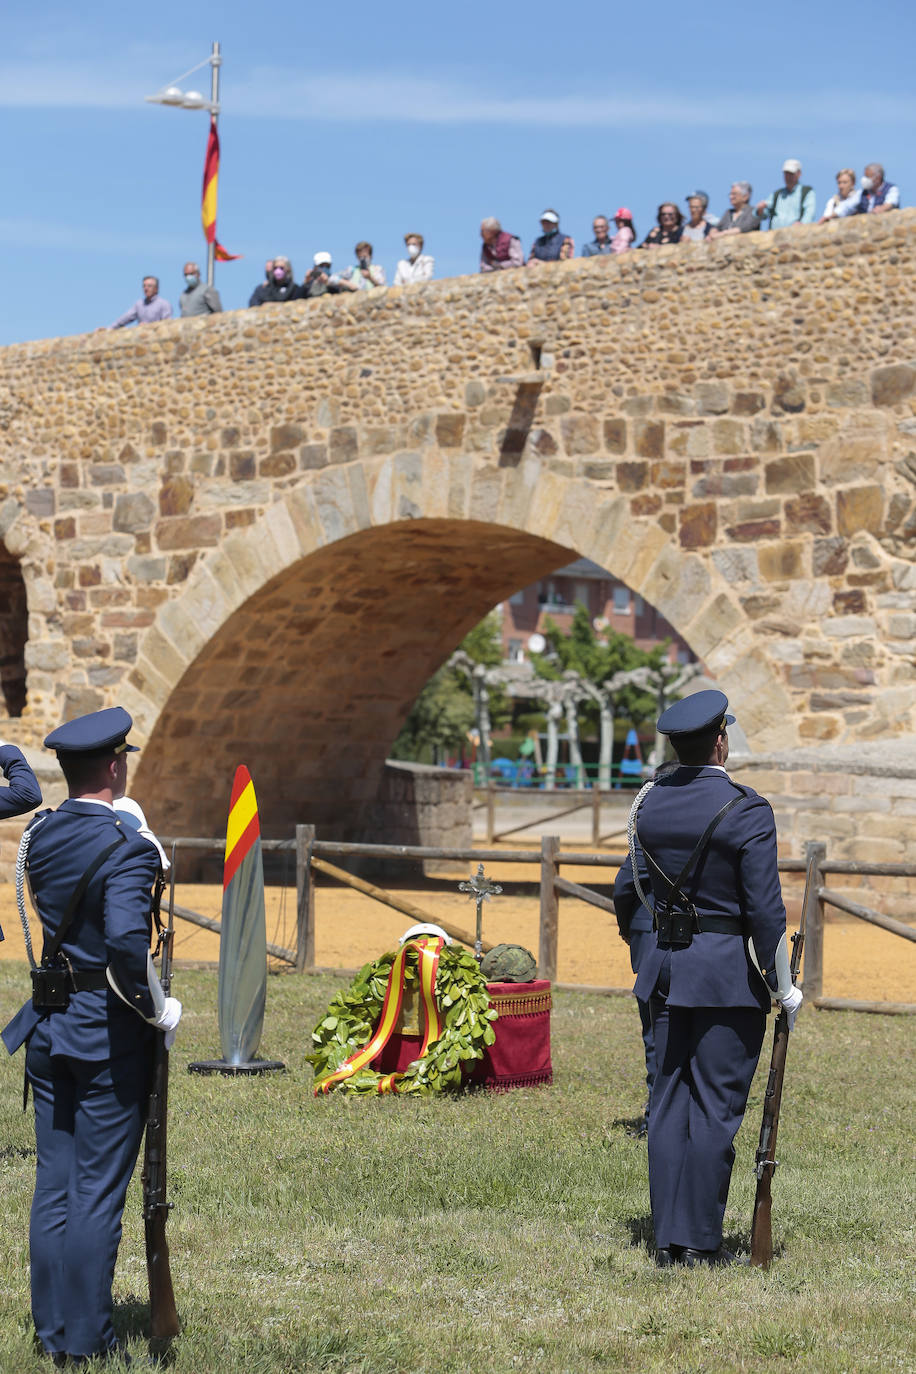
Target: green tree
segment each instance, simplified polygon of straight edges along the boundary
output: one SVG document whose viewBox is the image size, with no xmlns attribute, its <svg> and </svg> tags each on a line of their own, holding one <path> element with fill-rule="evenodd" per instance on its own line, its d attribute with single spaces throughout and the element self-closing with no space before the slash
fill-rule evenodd
<svg viewBox="0 0 916 1374">
<path fill-rule="evenodd" d="M 606 789 L 610 784 L 615 719 L 628 720 L 636 729 L 656 711 L 656 696 L 646 679 L 646 670 L 657 671 L 667 658 L 668 640 L 648 650 L 641 649 L 630 636 L 608 629 L 600 634 L 596 632 L 586 606 L 578 603 L 569 631 L 564 631 L 550 619 L 545 623 L 544 634 L 549 648 L 544 654 L 532 656 L 537 674 L 549 680 L 560 680 L 565 673 L 576 673 L 582 682 L 582 694 L 585 698 L 577 707 L 593 728 L 597 723 L 600 733 L 599 786 Z"/>
<path fill-rule="evenodd" d="M 469 732 L 475 723 L 472 685 L 466 673 L 445 663 L 429 680 L 416 700 L 390 752 L 392 759 L 441 764 L 449 753 L 457 752 L 467 744 Z M 495 668 L 502 662 L 501 625 L 499 614 L 491 613 L 469 631 L 459 647 L 471 660 Z M 504 692 L 491 687 L 489 706 L 492 721 L 498 726 L 508 720 L 509 708 Z"/>
<path fill-rule="evenodd" d="M 666 640 L 648 650 L 640 648 L 631 637 L 608 627 L 602 632 L 596 631 L 587 609 L 581 602 L 577 604 L 570 630 L 564 631 L 548 617 L 543 632 L 548 644 L 548 652 L 531 657 L 538 675 L 550 679 L 558 679 L 566 669 L 575 671 L 587 682 L 599 686 L 620 672 L 627 672 L 643 667 L 656 669 L 666 660 L 670 641 Z M 652 715 L 656 707 L 653 691 L 634 685 L 620 687 L 615 699 L 615 714 L 632 722 L 636 727 Z M 591 702 L 585 712 L 595 722 L 596 706 Z"/>
</svg>

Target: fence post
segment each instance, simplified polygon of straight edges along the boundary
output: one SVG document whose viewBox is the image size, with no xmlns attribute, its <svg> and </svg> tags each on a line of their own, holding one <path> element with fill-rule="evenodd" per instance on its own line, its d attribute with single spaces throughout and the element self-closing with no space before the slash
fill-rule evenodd
<svg viewBox="0 0 916 1374">
<path fill-rule="evenodd" d="M 495 824 L 495 792 L 493 780 L 488 777 L 486 784 L 486 841 L 488 845 L 494 844 Z"/>
<path fill-rule="evenodd" d="M 558 917 L 558 897 L 555 885 L 558 868 L 556 856 L 560 849 L 560 838 L 555 836 L 542 836 L 541 845 L 539 956 L 539 977 L 555 982 L 557 971 Z"/>
<path fill-rule="evenodd" d="M 593 847 L 598 848 L 600 843 L 601 825 L 601 799 L 600 782 L 596 779 L 592 784 L 592 841 Z"/>
<path fill-rule="evenodd" d="M 810 1000 L 821 998 L 823 991 L 823 943 L 825 904 L 818 891 L 824 884 L 823 862 L 826 856 L 826 845 L 819 842 L 807 842 L 805 847 L 808 878 L 806 887 L 807 895 L 807 907 L 804 914 L 805 926 L 805 942 L 803 960 L 804 971 L 803 984 L 805 996 Z"/>
<path fill-rule="evenodd" d="M 314 965 L 315 957 L 314 905 L 314 881 L 311 869 L 311 859 L 316 833 L 314 825 L 296 825 L 296 873 L 297 909 L 296 971 L 301 972 Z"/>
</svg>

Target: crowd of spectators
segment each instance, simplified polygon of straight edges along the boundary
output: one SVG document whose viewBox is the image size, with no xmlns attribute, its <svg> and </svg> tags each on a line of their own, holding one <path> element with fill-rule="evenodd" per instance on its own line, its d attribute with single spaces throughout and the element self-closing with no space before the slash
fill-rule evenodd
<svg viewBox="0 0 916 1374">
<path fill-rule="evenodd" d="M 746 181 L 734 181 L 729 192 L 729 207 L 719 216 L 709 211 L 709 195 L 698 188 L 684 197 L 687 216 L 673 199 L 659 204 L 655 223 L 639 245 L 630 209 L 620 206 L 613 217 L 614 233 L 608 216 L 599 213 L 592 222 L 593 237 L 582 249 L 582 257 L 602 256 L 684 242 L 702 243 L 720 237 L 815 222 L 817 198 L 813 187 L 802 182 L 802 164 L 791 157 L 782 164 L 783 185 L 752 206 L 752 185 Z M 251 307 L 350 292 L 379 290 L 388 284 L 384 268 L 373 261 L 373 244 L 361 240 L 354 247 L 354 262 L 335 272 L 330 252 L 316 251 L 301 284 L 297 284 L 290 258 L 280 255 L 265 262 L 264 280 L 256 286 L 247 304 Z M 481 220 L 480 273 L 537 267 L 576 256 L 573 237 L 561 230 L 559 213 L 549 206 L 540 216 L 540 233 L 534 239 L 526 256 L 520 237 L 505 230 L 495 216 Z M 867 164 L 858 188 L 853 169 L 844 167 L 836 174 L 837 190 L 828 200 L 817 223 L 858 214 L 884 213 L 900 207 L 899 187 L 887 180 L 882 164 Z M 189 317 L 223 310 L 216 288 L 203 283 L 197 263 L 184 264 L 184 287 L 179 298 L 180 314 Z M 424 235 L 410 231 L 404 235 L 405 255 L 397 264 L 393 282 L 395 286 L 432 280 L 435 259 L 424 251 Z M 158 278 L 143 278 L 143 296 L 108 328 L 172 318 L 172 305 L 160 295 Z"/>
</svg>

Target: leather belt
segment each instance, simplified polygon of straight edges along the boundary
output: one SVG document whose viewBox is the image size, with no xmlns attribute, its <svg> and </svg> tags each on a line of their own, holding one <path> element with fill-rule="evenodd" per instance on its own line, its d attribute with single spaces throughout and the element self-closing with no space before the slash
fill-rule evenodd
<svg viewBox="0 0 916 1374">
<path fill-rule="evenodd" d="M 73 969 L 71 989 L 77 992 L 106 990 L 109 986 L 105 969 Z"/>
<path fill-rule="evenodd" d="M 700 932 L 732 934 L 737 935 L 743 934 L 744 927 L 741 918 L 725 916 L 706 916 L 697 914 L 697 925 Z"/>
</svg>

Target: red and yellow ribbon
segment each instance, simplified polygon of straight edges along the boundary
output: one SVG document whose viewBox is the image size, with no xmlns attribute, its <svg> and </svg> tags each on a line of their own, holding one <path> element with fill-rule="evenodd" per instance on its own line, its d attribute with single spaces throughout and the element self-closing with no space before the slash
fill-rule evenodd
<svg viewBox="0 0 916 1374">
<path fill-rule="evenodd" d="M 435 986 L 440 954 L 444 941 L 439 937 L 424 936 L 404 943 L 392 964 L 378 1025 L 366 1045 L 356 1051 L 335 1071 L 317 1082 L 314 1088 L 315 1095 L 326 1094 L 334 1087 L 370 1065 L 395 1033 L 402 1005 L 407 954 L 414 952 L 418 955 L 420 988 L 425 1015 L 425 1035 L 418 1058 L 424 1058 L 431 1044 L 441 1037 L 442 1025 L 435 994 Z M 395 1072 L 379 1076 L 377 1091 L 380 1095 L 397 1092 L 401 1073 Z"/>
</svg>

